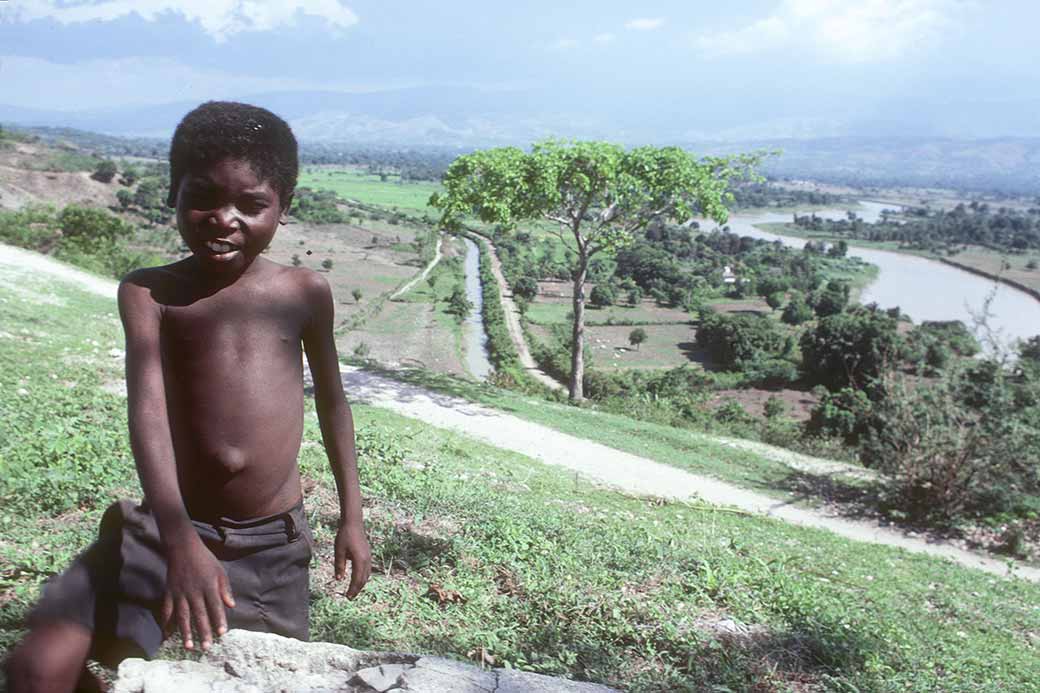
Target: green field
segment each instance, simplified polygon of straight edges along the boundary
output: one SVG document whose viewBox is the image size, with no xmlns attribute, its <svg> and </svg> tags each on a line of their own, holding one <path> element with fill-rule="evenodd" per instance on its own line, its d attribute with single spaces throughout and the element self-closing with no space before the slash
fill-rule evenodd
<svg viewBox="0 0 1040 693">
<path fill-rule="evenodd" d="M 558 469 L 378 409 L 355 407 L 366 520 L 373 547 L 374 577 L 357 601 L 343 600 L 344 584 L 329 581 L 337 502 L 310 400 L 300 464 L 309 489 L 307 506 L 317 545 L 312 570 L 312 637 L 360 648 L 434 653 L 456 658 L 491 657 L 498 665 L 599 682 L 630 691 L 1028 691 L 1040 680 L 1036 635 L 1040 630 L 1040 587 L 1019 580 L 999 578 L 932 559 L 701 504 L 671 503 L 597 490 Z M 21 636 L 25 614 L 47 576 L 59 570 L 94 535 L 99 515 L 111 498 L 139 495 L 126 438 L 124 399 L 102 387 L 121 372 L 121 359 L 108 353 L 123 343 L 113 301 L 85 295 L 60 284 L 6 271 L 0 272 L 0 409 L 0 523 L 0 656 Z M 603 433 L 632 439 L 632 434 L 614 430 L 615 418 L 581 411 Z M 543 403 L 524 405 L 563 422 L 566 408 Z M 458 596 L 448 604 L 431 597 L 432 584 Z M 690 448 L 687 458 L 710 452 Z M 181 655 L 171 647 L 162 656 Z"/>
<path fill-rule="evenodd" d="M 437 212 L 427 205 L 430 196 L 441 189 L 440 185 L 432 182 L 402 182 L 398 176 L 390 176 L 384 181 L 378 176 L 369 174 L 361 169 L 346 167 L 307 167 L 299 176 L 299 186 L 333 191 L 342 198 L 412 213 L 421 213 L 428 212 L 433 217 Z"/>
</svg>

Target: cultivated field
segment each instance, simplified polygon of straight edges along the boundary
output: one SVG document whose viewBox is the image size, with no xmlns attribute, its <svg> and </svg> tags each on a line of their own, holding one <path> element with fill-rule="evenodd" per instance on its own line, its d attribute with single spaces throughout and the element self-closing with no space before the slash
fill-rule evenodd
<svg viewBox="0 0 1040 693">
<path fill-rule="evenodd" d="M 399 176 L 389 175 L 385 181 L 376 175 L 369 174 L 362 169 L 353 167 L 311 166 L 304 169 L 299 177 L 299 186 L 333 191 L 343 198 L 407 212 L 430 212 L 432 216 L 436 211 L 426 205 L 432 193 L 441 189 L 436 183 L 414 181 L 402 182 Z"/>
</svg>

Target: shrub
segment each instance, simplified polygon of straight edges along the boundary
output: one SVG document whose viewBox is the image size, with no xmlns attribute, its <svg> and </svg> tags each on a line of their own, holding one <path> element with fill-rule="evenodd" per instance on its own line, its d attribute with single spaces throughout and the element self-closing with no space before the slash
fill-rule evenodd
<svg viewBox="0 0 1040 693">
<path fill-rule="evenodd" d="M 775 292 L 768 295 L 766 299 L 767 304 L 771 309 L 775 311 L 783 305 L 785 298 L 785 294 L 782 292 Z"/>
<path fill-rule="evenodd" d="M 635 346 L 639 350 L 641 344 L 647 340 L 647 332 L 642 328 L 636 328 L 630 332 L 628 339 L 630 345 Z"/>
<path fill-rule="evenodd" d="M 814 307 L 816 314 L 821 317 L 825 317 L 841 313 L 848 305 L 850 294 L 850 288 L 847 283 L 837 280 L 832 280 L 816 295 Z"/>
<path fill-rule="evenodd" d="M 639 305 L 641 302 L 643 297 L 643 293 L 641 289 L 637 286 L 632 288 L 628 291 L 627 300 L 630 305 L 635 306 Z"/>
<path fill-rule="evenodd" d="M 333 260 L 327 258 L 322 261 L 321 265 L 326 271 L 331 270 L 334 265 Z"/>
<path fill-rule="evenodd" d="M 99 161 L 92 174 L 91 178 L 103 183 L 110 183 L 114 178 L 118 171 L 116 164 L 111 159 L 104 159 Z"/>
<path fill-rule="evenodd" d="M 897 333 L 896 320 L 876 309 L 862 308 L 846 313 L 841 313 L 823 318 L 815 327 L 804 332 L 801 339 L 804 372 L 813 380 L 833 390 L 849 387 L 863 388 L 879 376 L 884 366 L 896 359 L 901 341 Z"/>
<path fill-rule="evenodd" d="M 865 392 L 851 388 L 842 388 L 835 393 L 825 392 L 811 412 L 810 418 L 806 425 L 806 433 L 841 438 L 847 445 L 858 445 L 860 440 L 870 429 L 873 404 Z"/>
<path fill-rule="evenodd" d="M 297 267 L 301 266 L 302 262 L 298 254 L 294 253 L 291 258 L 291 262 L 292 266 Z"/>
<path fill-rule="evenodd" d="M 805 300 L 804 295 L 798 293 L 792 295 L 788 303 L 782 312 L 781 319 L 785 323 L 791 325 L 799 325 L 809 321 L 813 318 L 814 314 L 812 309 Z"/>
<path fill-rule="evenodd" d="M 787 412 L 787 407 L 783 400 L 775 396 L 770 396 L 765 403 L 764 408 L 764 414 L 767 419 L 775 419 L 783 416 Z"/>
<path fill-rule="evenodd" d="M 782 353 L 787 345 L 787 341 L 776 324 L 765 317 L 751 314 L 729 315 L 718 313 L 712 313 L 703 318 L 697 330 L 696 339 L 698 346 L 707 350 L 713 362 L 725 368 L 732 369 L 744 362 L 762 360 Z"/>
<path fill-rule="evenodd" d="M 599 307 L 605 307 L 613 305 L 616 301 L 616 289 L 610 284 L 603 283 L 595 285 L 590 294 L 590 301 L 592 305 Z"/>
<path fill-rule="evenodd" d="M 534 300 L 538 293 L 538 284 L 536 278 L 529 276 L 521 276 L 513 285 L 513 290 L 514 296 L 522 298 L 529 302 Z"/>
<path fill-rule="evenodd" d="M 363 291 L 359 288 L 355 288 L 350 292 L 356 304 L 360 302 L 363 296 Z"/>
<path fill-rule="evenodd" d="M 969 368 L 948 373 L 937 379 L 910 387 L 901 382 L 885 383 L 886 396 L 876 403 L 869 432 L 863 444 L 861 461 L 890 477 L 892 483 L 888 502 L 916 518 L 945 520 L 968 513 L 987 515 L 1018 511 L 1040 492 L 1040 409 L 1018 393 L 999 365 L 986 371 L 996 374 L 978 405 L 965 401 L 963 381 L 973 377 Z"/>
</svg>

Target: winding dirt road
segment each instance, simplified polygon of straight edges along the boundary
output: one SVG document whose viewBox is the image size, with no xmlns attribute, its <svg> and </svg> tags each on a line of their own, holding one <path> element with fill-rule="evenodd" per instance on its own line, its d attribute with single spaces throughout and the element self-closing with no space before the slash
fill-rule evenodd
<svg viewBox="0 0 1040 693">
<path fill-rule="evenodd" d="M 911 552 L 937 556 L 996 575 L 1008 575 L 1009 562 L 942 543 L 934 543 L 870 521 L 851 520 L 800 507 L 711 478 L 697 475 L 538 425 L 499 411 L 362 370 L 343 366 L 343 382 L 351 399 L 383 407 L 438 427 L 448 428 L 495 446 L 532 457 L 544 463 L 567 468 L 592 481 L 628 493 L 733 506 L 749 512 L 795 524 L 825 529 L 850 539 L 901 548 Z M 41 255 L 0 244 L 0 265 L 9 265 L 66 280 L 94 293 L 115 298 L 116 282 L 88 274 Z M 1040 583 L 1040 569 L 1016 563 L 1013 575 Z M 783 460 L 794 453 L 755 443 L 754 447 L 771 458 Z M 799 455 L 802 464 L 814 464 L 813 460 Z M 817 460 L 820 465 L 835 464 Z M 720 439 L 724 444 L 736 442 Z"/>
</svg>

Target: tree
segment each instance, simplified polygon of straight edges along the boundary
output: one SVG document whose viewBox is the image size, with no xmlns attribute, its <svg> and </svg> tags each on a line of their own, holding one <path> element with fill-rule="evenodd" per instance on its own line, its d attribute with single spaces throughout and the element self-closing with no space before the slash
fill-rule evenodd
<svg viewBox="0 0 1040 693">
<path fill-rule="evenodd" d="M 513 292 L 514 296 L 520 297 L 527 301 L 531 301 L 535 299 L 538 293 L 538 284 L 536 278 L 529 276 L 522 276 L 513 284 Z"/>
<path fill-rule="evenodd" d="M 127 189 L 119 189 L 116 194 L 117 200 L 121 208 L 125 210 L 129 208 L 133 201 L 133 195 Z"/>
<path fill-rule="evenodd" d="M 91 178 L 103 183 L 110 183 L 118 172 L 115 162 L 109 159 L 102 159 L 96 166 Z"/>
<path fill-rule="evenodd" d="M 607 307 L 613 305 L 616 300 L 616 290 L 610 283 L 603 283 L 595 285 L 590 293 L 590 300 L 593 305 L 599 307 Z"/>
<path fill-rule="evenodd" d="M 322 261 L 321 265 L 326 271 L 330 270 L 333 266 L 333 261 L 327 258 Z"/>
<path fill-rule="evenodd" d="M 466 296 L 464 287 L 458 284 L 454 289 L 448 301 L 448 305 L 447 312 L 455 316 L 457 321 L 462 322 L 469 314 L 473 308 L 473 304 Z"/>
<path fill-rule="evenodd" d="M 351 293 L 355 303 L 360 303 L 363 296 L 362 290 L 359 288 L 354 288 Z"/>
<path fill-rule="evenodd" d="M 629 290 L 627 299 L 629 304 L 632 306 L 636 306 L 640 304 L 642 300 L 643 296 L 642 290 L 637 286 Z"/>
<path fill-rule="evenodd" d="M 816 314 L 821 317 L 831 316 L 842 312 L 849 303 L 850 293 L 850 288 L 847 283 L 839 280 L 830 280 L 827 284 L 819 293 L 816 298 L 815 307 Z"/>
<path fill-rule="evenodd" d="M 833 391 L 846 387 L 864 388 L 879 377 L 887 364 L 893 363 L 899 351 L 900 341 L 895 320 L 882 311 L 862 308 L 822 318 L 814 329 L 808 329 L 803 333 L 800 344 L 803 358 L 803 371 L 809 376 Z"/>
<path fill-rule="evenodd" d="M 429 203 L 442 211 L 441 224 L 447 228 L 457 227 L 465 215 L 472 215 L 485 223 L 496 224 L 508 232 L 523 222 L 542 220 L 557 225 L 552 232 L 568 247 L 573 288 L 573 312 L 569 393 L 571 401 L 583 400 L 585 308 L 586 298 L 584 287 L 592 258 L 601 253 L 611 254 L 629 244 L 652 220 L 669 219 L 682 224 L 698 213 L 723 224 L 728 214 L 726 205 L 733 197 L 726 191 L 731 178 L 749 173 L 758 156 L 698 159 L 678 147 L 642 147 L 629 150 L 604 142 L 562 142 L 549 140 L 536 144 L 529 153 L 514 147 L 483 150 L 456 158 L 443 176 L 444 193 L 434 193 Z"/>
<path fill-rule="evenodd" d="M 647 334 L 643 328 L 637 328 L 631 331 L 628 338 L 630 345 L 635 346 L 638 351 L 641 344 L 647 340 Z"/>
<path fill-rule="evenodd" d="M 711 313 L 703 318 L 697 330 L 695 339 L 698 346 L 708 351 L 713 362 L 726 369 L 735 369 L 782 355 L 788 351 L 789 345 L 781 329 L 772 319 L 756 314 L 735 314 Z"/>
<path fill-rule="evenodd" d="M 812 309 L 805 300 L 804 296 L 799 292 L 791 296 L 789 301 L 782 312 L 781 319 L 784 323 L 791 325 L 800 325 L 812 319 L 814 314 Z"/>
<path fill-rule="evenodd" d="M 775 311 L 783 305 L 785 298 L 785 294 L 782 292 L 775 292 L 768 295 L 766 299 L 767 304 L 771 309 Z"/>
</svg>

